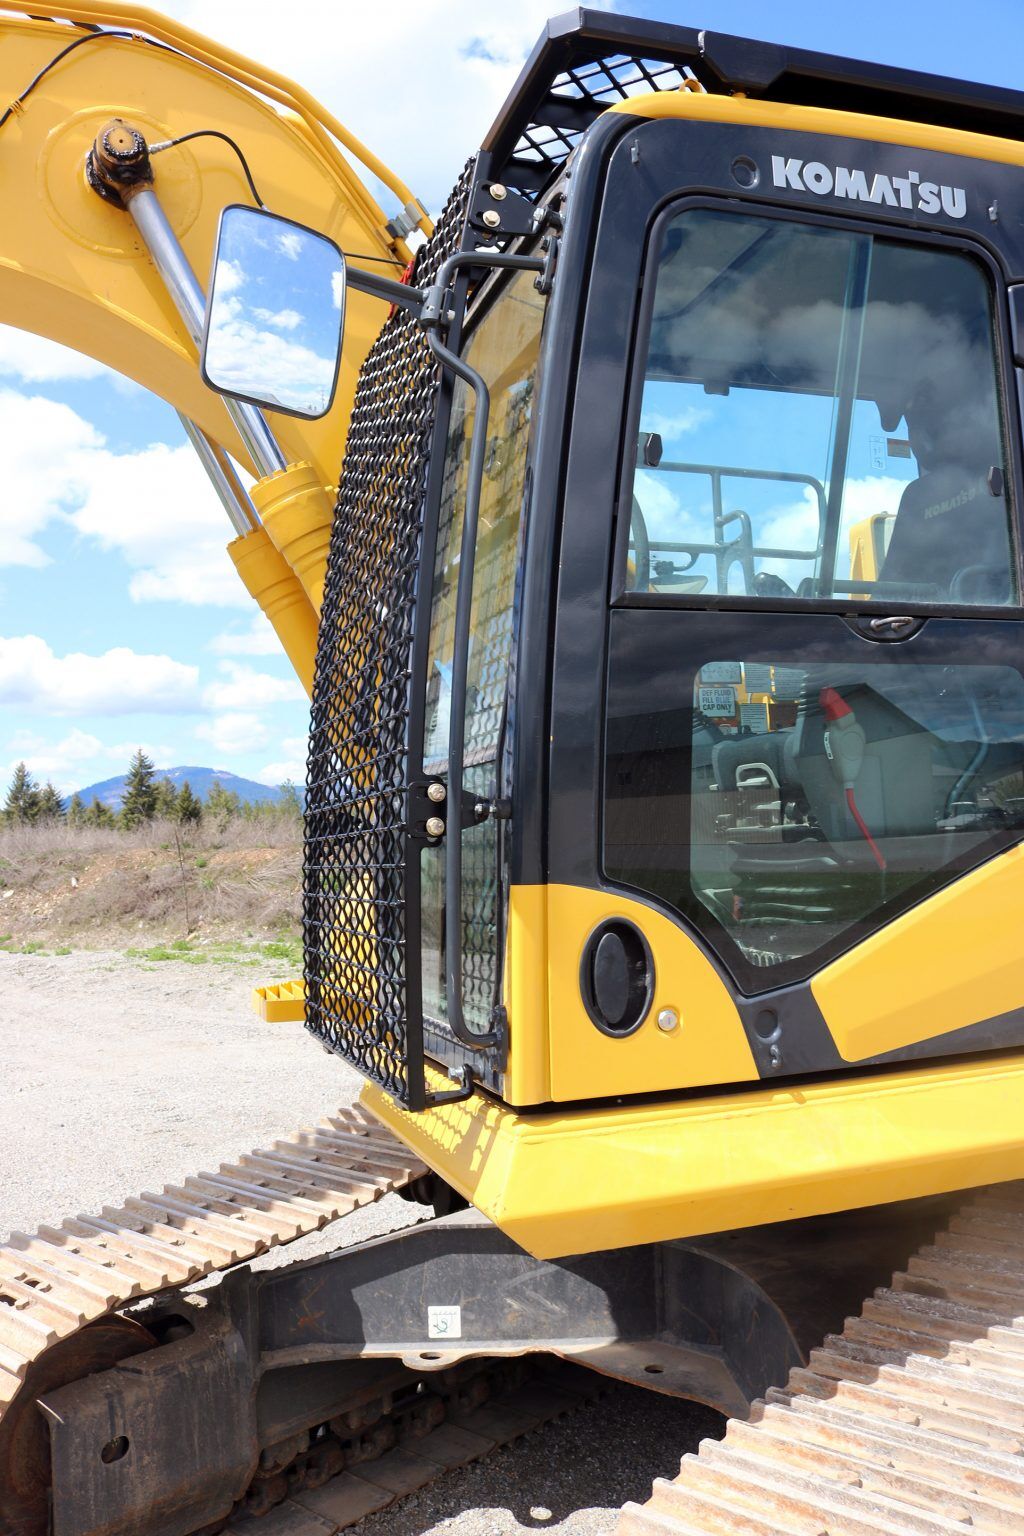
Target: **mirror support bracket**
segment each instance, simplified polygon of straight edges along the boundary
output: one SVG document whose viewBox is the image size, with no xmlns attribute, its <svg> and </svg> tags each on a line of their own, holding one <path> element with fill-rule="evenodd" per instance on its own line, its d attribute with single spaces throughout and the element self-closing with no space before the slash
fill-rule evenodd
<svg viewBox="0 0 1024 1536">
<path fill-rule="evenodd" d="M 419 318 L 428 290 L 415 287 L 346 264 L 345 284 L 362 292 L 409 311 Z"/>
</svg>

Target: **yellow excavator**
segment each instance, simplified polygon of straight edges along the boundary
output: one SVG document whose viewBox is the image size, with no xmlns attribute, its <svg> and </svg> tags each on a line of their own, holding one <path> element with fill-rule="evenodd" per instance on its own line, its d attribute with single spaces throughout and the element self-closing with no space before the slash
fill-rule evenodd
<svg viewBox="0 0 1024 1536">
<path fill-rule="evenodd" d="M 360 1104 L 222 1167 L 0 1245 L 0 1531 L 6 1536 L 187 1536 L 229 1528 L 323 1535 L 573 1400 L 601 1375 L 710 1404 L 730 1423 L 621 1520 L 630 1533 L 841 1536 L 1024 1531 L 1024 1184 L 1024 722 L 1020 386 L 1024 364 L 1024 98 L 1017 93 L 586 9 L 552 20 L 438 218 L 299 86 L 147 10 L 95 0 L 40 17 L 0 0 L 0 318 L 99 358 L 172 402 L 233 525 L 229 554 L 312 697 L 304 866 L 304 978 L 261 999 L 363 1073 Z M 435 1209 L 433 1220 L 302 1263 L 251 1273 L 244 1261 L 335 1221 L 395 1188 Z M 531 1379 L 522 1362 L 555 1359 L 575 1373 Z"/>
</svg>

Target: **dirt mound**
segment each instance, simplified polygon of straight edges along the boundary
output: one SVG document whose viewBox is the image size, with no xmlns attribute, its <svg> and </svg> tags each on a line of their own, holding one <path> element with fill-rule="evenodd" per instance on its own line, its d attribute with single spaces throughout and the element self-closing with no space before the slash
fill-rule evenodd
<svg viewBox="0 0 1024 1536">
<path fill-rule="evenodd" d="M 129 833 L 116 830 L 43 826 L 0 829 L 0 942 L 6 947 L 43 946 L 100 947 L 184 939 L 265 938 L 297 934 L 301 916 L 301 827 L 293 821 L 267 826 L 231 821 L 221 828 L 205 826 L 185 834 L 173 823 L 154 823 Z"/>
</svg>

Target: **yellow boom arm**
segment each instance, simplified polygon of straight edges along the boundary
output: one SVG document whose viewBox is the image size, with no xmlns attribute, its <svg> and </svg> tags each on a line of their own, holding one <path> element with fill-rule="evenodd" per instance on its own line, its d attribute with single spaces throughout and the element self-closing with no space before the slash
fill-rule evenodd
<svg viewBox="0 0 1024 1536">
<path fill-rule="evenodd" d="M 201 380 L 194 346 L 127 213 L 98 197 L 85 180 L 85 157 L 99 129 L 115 115 L 128 119 L 154 144 L 199 129 L 219 130 L 238 141 L 268 208 L 328 234 L 348 253 L 393 261 L 396 275 L 410 253 L 388 230 L 385 214 L 342 153 L 342 147 L 393 192 L 409 218 L 427 219 L 407 188 L 300 87 L 146 8 L 90 4 L 63 7 L 68 24 L 27 17 L 13 0 L 0 0 L 0 109 L 16 104 L 0 131 L 0 184 L 3 188 L 3 235 L 0 241 L 0 321 L 64 343 L 109 365 L 164 398 L 249 470 L 253 467 L 220 398 Z M 300 677 L 309 688 L 333 497 L 358 370 L 386 314 L 383 304 L 351 289 L 347 305 L 346 344 L 336 401 L 329 415 L 314 423 L 276 414 L 267 417 L 290 467 L 253 488 L 264 525 L 234 542 L 230 551 L 247 589 L 263 605 Z M 156 192 L 200 282 L 207 282 L 221 209 L 231 203 L 252 201 L 241 167 L 227 144 L 202 137 L 155 156 Z M 98 32 L 47 71 L 23 103 L 18 98 L 55 56 L 95 26 L 131 31 L 130 38 Z"/>
</svg>

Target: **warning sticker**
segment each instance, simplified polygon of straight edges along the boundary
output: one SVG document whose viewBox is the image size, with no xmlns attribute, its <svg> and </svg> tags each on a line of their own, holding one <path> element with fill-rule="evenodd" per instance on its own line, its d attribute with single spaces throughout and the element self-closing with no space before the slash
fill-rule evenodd
<svg viewBox="0 0 1024 1536">
<path fill-rule="evenodd" d="M 700 671 L 700 682 L 704 684 L 739 684 L 743 679 L 743 664 L 738 662 L 710 662 L 704 664 Z"/>
<path fill-rule="evenodd" d="M 699 686 L 698 691 L 698 710 L 705 715 L 713 717 L 733 717 L 736 712 L 736 693 L 734 688 L 721 686 L 717 687 Z"/>
<path fill-rule="evenodd" d="M 461 1326 L 461 1307 L 457 1305 L 428 1306 L 428 1337 L 432 1340 L 449 1338 L 460 1339 L 462 1335 Z"/>
</svg>

